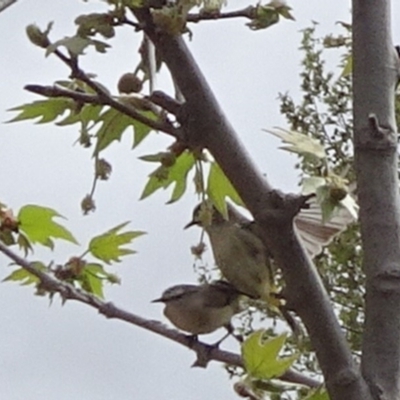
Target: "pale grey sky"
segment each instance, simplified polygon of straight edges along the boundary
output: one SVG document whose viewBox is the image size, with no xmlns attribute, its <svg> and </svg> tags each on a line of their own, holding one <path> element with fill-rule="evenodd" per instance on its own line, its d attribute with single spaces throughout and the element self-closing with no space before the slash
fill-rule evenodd
<svg viewBox="0 0 400 400">
<path fill-rule="evenodd" d="M 138 239 L 134 246 L 139 253 L 127 259 L 114 269 L 122 278 L 122 285 L 106 289 L 107 298 L 126 309 L 146 317 L 163 320 L 161 306 L 149 303 L 169 285 L 196 281 L 190 247 L 199 237 L 198 230 L 182 231 L 183 226 L 188 222 L 195 200 L 190 194 L 177 204 L 165 206 L 169 194 L 161 192 L 142 202 L 137 202 L 152 166 L 137 160 L 137 156 L 163 150 L 171 139 L 157 134 L 132 153 L 128 135 L 105 151 L 104 155 L 113 165 L 112 179 L 99 185 L 96 196 L 97 212 L 87 217 L 81 215 L 79 205 L 83 196 L 91 189 L 92 169 L 91 151 L 73 144 L 78 136 L 76 127 L 62 128 L 25 122 L 1 125 L 0 201 L 16 209 L 25 204 L 32 203 L 52 207 L 68 218 L 65 222 L 83 245 L 93 236 L 129 219 L 132 229 L 146 230 L 148 235 Z M 151 400 L 161 397 L 177 400 L 230 399 L 236 397 L 221 365 L 213 363 L 205 370 L 189 368 L 195 356 L 188 350 L 163 338 L 118 321 L 108 321 L 84 305 L 68 302 L 63 308 L 57 299 L 51 307 L 46 299 L 32 296 L 32 289 L 4 282 L 0 287 L 0 398 L 10 400 L 85 400 L 134 399 Z M 297 93 L 300 54 L 297 50 L 301 36 L 299 30 L 309 26 L 312 19 L 320 22 L 320 33 L 326 33 L 338 29 L 335 21 L 350 21 L 349 1 L 296 1 L 291 2 L 296 22 L 285 21 L 267 30 L 254 32 L 246 28 L 243 20 L 204 23 L 193 27 L 194 36 L 190 46 L 228 116 L 257 162 L 274 185 L 284 190 L 296 190 L 297 176 L 292 167 L 294 158 L 277 149 L 278 141 L 262 132 L 263 127 L 284 126 L 276 99 L 279 92 Z M 0 121 L 6 121 L 13 116 L 4 110 L 39 98 L 23 91 L 23 86 L 28 83 L 51 84 L 54 80 L 68 77 L 68 70 L 54 57 L 45 58 L 41 50 L 31 45 L 25 37 L 25 26 L 33 22 L 44 28 L 49 21 L 54 21 L 53 39 L 70 34 L 77 14 L 98 10 L 103 4 L 96 1 L 21 0 L 0 14 L 1 40 Z M 121 74 L 132 69 L 136 62 L 137 39 L 129 32 L 118 31 L 115 47 L 103 56 L 89 50 L 83 64 L 87 71 L 96 72 L 100 80 L 116 93 L 116 82 Z M 55 252 L 40 251 L 31 257 L 64 262 L 71 256 L 82 252 L 78 247 L 58 242 Z M 0 279 L 11 271 L 7 260 L 1 257 Z M 395 43 L 400 43 L 400 31 L 398 25 L 394 35 Z M 231 1 L 231 5 L 244 6 L 248 1 Z M 397 3 L 392 15 L 400 16 L 400 8 Z M 238 350 L 235 342 L 226 344 L 232 350 Z"/>
</svg>

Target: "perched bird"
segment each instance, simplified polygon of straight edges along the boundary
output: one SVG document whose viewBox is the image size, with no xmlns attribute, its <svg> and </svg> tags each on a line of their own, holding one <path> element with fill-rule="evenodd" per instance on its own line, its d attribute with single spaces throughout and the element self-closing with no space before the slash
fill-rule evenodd
<svg viewBox="0 0 400 400">
<path fill-rule="evenodd" d="M 161 302 L 165 304 L 164 315 L 178 328 L 193 335 L 205 334 L 210 333 L 222 327 L 226 327 L 230 333 L 231 331 L 230 321 L 234 314 L 240 312 L 239 301 L 241 293 L 233 286 L 229 283 L 221 280 L 209 284 L 197 285 L 184 284 L 171 287 L 164 291 L 161 297 L 151 302 Z"/>
<path fill-rule="evenodd" d="M 240 213 L 231 205 L 227 203 L 228 213 L 228 219 L 224 218 L 208 201 L 197 206 L 194 210 L 192 220 L 185 228 L 195 225 L 201 225 L 208 234 L 216 263 L 222 274 L 236 289 L 250 297 L 269 301 L 273 284 L 272 255 L 259 236 L 258 228 L 254 222 L 248 219 Z M 323 246 L 329 244 L 333 237 L 345 229 L 354 220 L 353 216 L 344 209 L 339 211 L 329 222 L 323 224 L 320 208 L 315 199 L 309 199 L 309 209 L 301 210 L 294 220 L 294 224 L 304 245 L 312 258 L 320 252 Z"/>
</svg>

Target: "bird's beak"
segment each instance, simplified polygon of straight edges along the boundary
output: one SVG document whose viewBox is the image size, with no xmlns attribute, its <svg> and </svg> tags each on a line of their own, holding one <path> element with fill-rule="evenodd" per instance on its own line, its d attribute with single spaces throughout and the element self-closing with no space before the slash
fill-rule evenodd
<svg viewBox="0 0 400 400">
<path fill-rule="evenodd" d="M 161 296 L 161 298 L 155 299 L 151 301 L 151 303 L 164 302 L 164 300 Z"/>
<path fill-rule="evenodd" d="M 183 227 L 185 228 L 183 229 L 187 229 L 193 226 L 198 224 L 198 222 L 194 220 L 191 221 Z"/>
</svg>

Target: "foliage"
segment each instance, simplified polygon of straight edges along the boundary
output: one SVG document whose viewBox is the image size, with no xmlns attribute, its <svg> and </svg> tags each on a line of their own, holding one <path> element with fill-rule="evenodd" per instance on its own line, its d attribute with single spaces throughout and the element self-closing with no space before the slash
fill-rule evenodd
<svg viewBox="0 0 400 400">
<path fill-rule="evenodd" d="M 330 36 L 323 39 L 316 37 L 316 24 L 304 30 L 301 48 L 304 53 L 302 64 L 301 84 L 302 97 L 298 105 L 288 94 L 280 94 L 281 111 L 288 121 L 290 128 L 320 143 L 325 150 L 330 173 L 346 179 L 348 186 L 354 190 L 353 150 L 351 140 L 353 130 L 351 100 L 351 76 L 347 74 L 327 72 L 323 53 L 334 44 L 344 50 L 340 67 L 345 69 L 349 57 L 351 32 L 346 28 L 345 35 Z M 361 268 L 361 246 L 358 226 L 352 226 L 332 243 L 315 261 L 336 309 L 354 353 L 360 352 L 363 315 L 365 278 Z M 306 155 L 300 154 L 300 161 L 297 166 L 303 178 L 303 183 L 307 184 L 308 180 L 319 176 L 326 177 L 327 170 L 316 163 L 309 162 Z M 312 357 L 304 362 L 315 371 L 315 363 Z"/>
<path fill-rule="evenodd" d="M 125 222 L 106 232 L 91 239 L 87 249 L 82 255 L 71 257 L 65 264 L 45 265 L 41 262 L 32 263 L 32 266 L 40 271 L 49 273 L 61 280 L 83 289 L 99 297 L 104 297 L 103 289 L 105 281 L 112 284 L 119 283 L 119 278 L 114 274 L 107 271 L 104 265 L 87 259 L 88 254 L 108 265 L 120 261 L 120 258 L 134 253 L 134 250 L 122 246 L 131 244 L 134 239 L 145 233 L 140 231 L 127 231 L 121 232 L 129 222 Z M 12 210 L 0 203 L 0 240 L 10 246 L 18 244 L 25 253 L 33 252 L 33 244 L 38 243 L 53 250 L 55 246 L 54 239 L 61 239 L 77 245 L 78 243 L 70 231 L 63 226 L 53 221 L 53 217 L 62 217 L 58 212 L 50 208 L 34 205 L 23 206 L 15 218 Z M 39 295 L 48 295 L 51 299 L 53 294 L 44 290 L 38 277 L 22 268 L 17 268 L 3 280 L 18 282 L 22 285 L 34 285 Z"/>
<path fill-rule="evenodd" d="M 139 158 L 144 161 L 156 164 L 141 194 L 141 199 L 145 199 L 161 189 L 172 189 L 168 203 L 179 201 L 191 183 L 201 199 L 209 199 L 223 215 L 227 214 L 226 199 L 242 206 L 242 200 L 215 160 L 203 149 L 189 148 L 179 134 L 179 115 L 162 109 L 143 93 L 144 84 L 151 75 L 144 52 L 140 49 L 141 59 L 134 73 L 129 73 L 137 89 L 115 95 L 79 68 L 78 60 L 90 49 L 102 53 L 108 49 L 117 29 L 126 25 L 140 30 L 139 24 L 128 19 L 127 12 L 145 7 L 157 28 L 173 35 L 189 32 L 190 14 L 196 11 L 198 20 L 207 15 L 220 15 L 225 2 L 220 0 L 182 0 L 167 3 L 149 0 L 109 0 L 110 12 L 81 15 L 75 19 L 76 33 L 67 37 L 50 42 L 51 24 L 43 31 L 31 24 L 26 30 L 31 43 L 45 50 L 46 56 L 56 56 L 70 67 L 72 72 L 69 80 L 55 82 L 52 88 L 41 91 L 48 98 L 10 109 L 18 114 L 10 122 L 27 120 L 64 126 L 77 124 L 79 128 L 78 143 L 85 148 L 93 147 L 95 176 L 92 189 L 81 202 L 84 213 L 95 210 L 94 197 L 96 182 L 110 178 L 112 165 L 101 157 L 105 149 L 121 139 L 126 132 L 130 132 L 134 150 L 148 137 L 164 127 L 165 132 L 174 136 L 175 142 L 166 149 Z M 316 193 L 323 210 L 324 219 L 328 220 L 336 207 L 343 206 L 355 215 L 353 155 L 351 137 L 353 131 L 351 109 L 351 29 L 343 23 L 344 35 L 316 38 L 316 25 L 304 30 L 301 48 L 304 54 L 301 76 L 302 98 L 298 104 L 289 94 L 280 94 L 280 108 L 289 125 L 289 130 L 277 129 L 269 132 L 284 141 L 283 149 L 298 155 L 304 193 Z M 305 337 L 287 337 L 273 321 L 267 331 L 255 331 L 254 325 L 265 323 L 271 312 L 262 305 L 249 301 L 250 307 L 242 316 L 237 329 L 249 336 L 241 346 L 246 376 L 244 380 L 259 396 L 269 392 L 274 399 L 283 398 L 286 387 L 276 387 L 273 380 L 293 365 L 302 370 L 320 374 L 309 340 Z M 364 318 L 365 277 L 361 269 L 361 248 L 358 226 L 352 226 L 318 257 L 316 263 L 353 351 L 357 355 L 361 348 L 361 329 Z M 91 239 L 83 254 L 74 256 L 64 263 L 46 265 L 38 260 L 33 266 L 98 297 L 104 297 L 104 282 L 119 283 L 119 278 L 108 270 L 110 265 L 135 252 L 127 246 L 145 232 L 139 231 L 125 231 L 126 221 Z M 75 237 L 63 226 L 55 222 L 61 215 L 51 208 L 29 205 L 23 206 L 16 216 L 5 206 L 0 204 L 0 241 L 9 246 L 17 245 L 27 253 L 38 243 L 53 249 L 55 238 L 77 244 Z M 251 9 L 249 28 L 255 30 L 268 28 L 283 18 L 293 19 L 288 6 L 278 0 L 264 5 L 260 4 Z M 35 286 L 38 294 L 54 296 L 42 287 L 37 277 L 21 268 L 10 273 L 4 280 Z M 343 54 L 339 75 L 327 71 L 323 56 L 326 48 L 339 48 Z M 322 389 L 306 394 L 309 400 L 328 399 L 326 392 Z M 145 77 L 139 77 L 140 70 Z"/>
</svg>

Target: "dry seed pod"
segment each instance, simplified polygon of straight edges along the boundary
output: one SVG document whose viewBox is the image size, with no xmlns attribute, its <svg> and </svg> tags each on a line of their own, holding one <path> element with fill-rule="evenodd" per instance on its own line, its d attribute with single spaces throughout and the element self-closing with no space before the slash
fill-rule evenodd
<svg viewBox="0 0 400 400">
<path fill-rule="evenodd" d="M 139 93 L 142 89 L 142 82 L 135 74 L 131 73 L 124 73 L 120 78 L 118 82 L 118 91 L 121 93 L 127 93 L 125 94 L 134 93 Z"/>
</svg>

